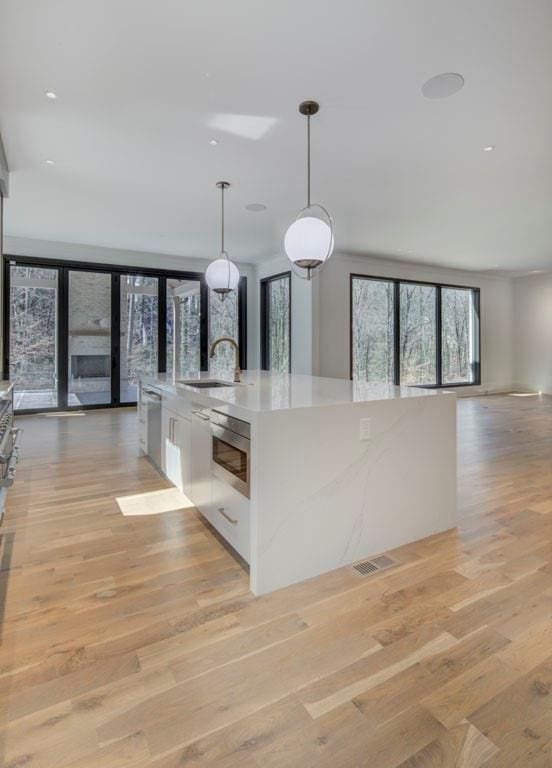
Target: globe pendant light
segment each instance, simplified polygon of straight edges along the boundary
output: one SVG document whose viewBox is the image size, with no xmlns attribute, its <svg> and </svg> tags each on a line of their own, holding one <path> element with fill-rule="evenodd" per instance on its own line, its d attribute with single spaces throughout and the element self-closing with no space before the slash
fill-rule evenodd
<svg viewBox="0 0 552 768">
<path fill-rule="evenodd" d="M 225 249 L 224 230 L 224 193 L 226 189 L 230 187 L 230 183 L 225 181 L 219 181 L 216 185 L 221 191 L 221 254 L 219 258 L 209 264 L 206 270 L 205 275 L 206 281 L 209 288 L 218 294 L 219 298 L 223 301 L 230 292 L 237 289 L 240 277 L 238 268 L 229 258 Z"/>
<path fill-rule="evenodd" d="M 324 206 L 311 202 L 310 155 L 310 118 L 319 111 L 319 104 L 314 101 L 304 101 L 299 106 L 299 112 L 307 117 L 307 205 L 298 214 L 295 220 L 289 227 L 286 233 L 284 243 L 286 254 L 300 277 L 311 278 L 312 271 L 321 267 L 330 257 L 334 248 L 334 230 L 332 218 Z"/>
</svg>

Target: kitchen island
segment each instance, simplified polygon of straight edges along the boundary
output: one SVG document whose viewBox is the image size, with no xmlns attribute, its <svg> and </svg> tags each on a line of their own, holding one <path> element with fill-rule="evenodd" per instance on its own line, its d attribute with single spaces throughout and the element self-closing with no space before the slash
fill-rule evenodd
<svg viewBox="0 0 552 768">
<path fill-rule="evenodd" d="M 289 374 L 245 370 L 240 383 L 213 380 L 206 372 L 176 383 L 166 375 L 142 378 L 139 410 L 141 449 L 150 454 L 151 436 L 158 434 L 144 404 L 150 397 L 160 403 L 161 471 L 190 498 L 199 511 L 249 564 L 251 589 L 256 594 L 263 594 L 456 526 L 456 396 L 452 392 Z"/>
</svg>

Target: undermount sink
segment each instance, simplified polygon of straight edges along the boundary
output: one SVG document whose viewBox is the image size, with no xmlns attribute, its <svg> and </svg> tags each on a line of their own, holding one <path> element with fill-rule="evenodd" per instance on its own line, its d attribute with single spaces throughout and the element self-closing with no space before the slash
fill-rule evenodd
<svg viewBox="0 0 552 768">
<path fill-rule="evenodd" d="M 213 380 L 178 380 L 178 383 L 187 386 L 198 388 L 211 388 L 232 387 L 235 385 L 228 382 L 224 382 Z"/>
</svg>

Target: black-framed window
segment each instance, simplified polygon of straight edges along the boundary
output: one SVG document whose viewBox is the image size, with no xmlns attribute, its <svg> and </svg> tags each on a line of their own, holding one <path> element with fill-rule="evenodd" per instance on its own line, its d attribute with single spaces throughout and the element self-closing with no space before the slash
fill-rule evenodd
<svg viewBox="0 0 552 768">
<path fill-rule="evenodd" d="M 435 387 L 480 384 L 480 292 L 478 288 L 350 274 L 350 374 L 352 379 L 361 379 L 376 383 L 393 383 L 398 385 Z"/>
<path fill-rule="evenodd" d="M 144 373 L 170 373 L 179 378 L 196 371 L 209 369 L 209 293 L 203 273 L 153 269 L 7 255 L 3 257 L 4 274 L 3 333 L 3 376 L 15 381 L 15 408 L 20 412 L 108 407 L 133 404 L 136 400 L 138 376 Z M 234 303 L 237 340 L 240 346 L 240 365 L 246 367 L 247 278 L 242 277 Z"/>
<path fill-rule="evenodd" d="M 263 370 L 269 370 L 279 372 L 291 372 L 291 272 L 286 272 L 263 278 L 260 282 L 260 314 L 261 366 Z"/>
</svg>

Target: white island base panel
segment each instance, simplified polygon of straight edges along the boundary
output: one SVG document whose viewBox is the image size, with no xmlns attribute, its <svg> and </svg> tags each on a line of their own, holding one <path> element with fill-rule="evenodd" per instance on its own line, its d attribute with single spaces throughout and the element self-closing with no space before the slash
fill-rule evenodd
<svg viewBox="0 0 552 768">
<path fill-rule="evenodd" d="M 257 412 L 252 446 L 251 553 L 250 565 L 251 589 L 256 594 L 263 594 L 456 526 L 457 500 L 456 436 L 456 396 L 445 392 L 427 396 L 261 412 Z"/>
</svg>

